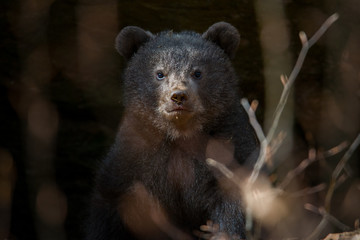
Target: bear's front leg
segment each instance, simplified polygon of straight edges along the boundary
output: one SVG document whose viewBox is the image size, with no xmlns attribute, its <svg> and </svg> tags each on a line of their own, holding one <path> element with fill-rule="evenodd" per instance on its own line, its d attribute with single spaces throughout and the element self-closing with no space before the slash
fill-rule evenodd
<svg viewBox="0 0 360 240">
<path fill-rule="evenodd" d="M 221 202 L 214 203 L 214 205 L 209 216 L 210 216 L 210 220 L 206 221 L 206 225 L 202 225 L 200 228 L 201 231 L 195 231 L 195 234 L 202 239 L 219 240 L 235 240 L 246 239 L 245 228 L 245 220 L 244 214 L 242 211 L 241 205 L 239 201 L 231 200 L 224 200 Z"/>
<path fill-rule="evenodd" d="M 208 220 L 206 224 L 207 225 L 201 225 L 200 227 L 200 231 L 195 229 L 194 234 L 201 239 L 208 240 L 244 240 L 238 235 L 229 235 L 228 233 L 222 232 L 220 230 L 219 224 L 215 224 L 210 220 Z"/>
</svg>

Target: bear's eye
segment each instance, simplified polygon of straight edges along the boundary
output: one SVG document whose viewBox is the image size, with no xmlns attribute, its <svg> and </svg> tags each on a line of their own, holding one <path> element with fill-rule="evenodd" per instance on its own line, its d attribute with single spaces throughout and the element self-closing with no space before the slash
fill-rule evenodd
<svg viewBox="0 0 360 240">
<path fill-rule="evenodd" d="M 156 73 L 156 76 L 157 80 L 163 80 L 165 77 L 164 73 L 160 71 Z"/>
<path fill-rule="evenodd" d="M 202 75 L 201 71 L 197 70 L 193 73 L 193 77 L 196 79 L 199 79 L 203 76 Z"/>
</svg>

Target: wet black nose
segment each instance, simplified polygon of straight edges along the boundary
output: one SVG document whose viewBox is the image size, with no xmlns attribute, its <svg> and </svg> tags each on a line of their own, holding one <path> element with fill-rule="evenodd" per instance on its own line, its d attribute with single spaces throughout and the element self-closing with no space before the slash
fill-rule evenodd
<svg viewBox="0 0 360 240">
<path fill-rule="evenodd" d="M 188 96 L 186 92 L 182 91 L 177 91 L 173 92 L 171 96 L 171 100 L 177 104 L 180 105 L 184 104 L 184 103 L 188 98 Z"/>
</svg>

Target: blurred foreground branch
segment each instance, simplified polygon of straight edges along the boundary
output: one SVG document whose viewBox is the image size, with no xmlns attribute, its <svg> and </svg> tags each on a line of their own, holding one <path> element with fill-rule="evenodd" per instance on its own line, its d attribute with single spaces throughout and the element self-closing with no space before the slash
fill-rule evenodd
<svg viewBox="0 0 360 240">
<path fill-rule="evenodd" d="M 296 78 L 301 69 L 308 51 L 334 22 L 339 18 L 336 12 L 328 18 L 314 35 L 308 40 L 305 32 L 300 32 L 299 36 L 302 43 L 302 48 L 295 65 L 289 77 L 282 75 L 281 78 L 284 88 L 277 107 L 274 114 L 274 119 L 267 135 L 266 136 L 256 118 L 256 110 L 259 103 L 255 100 L 250 104 L 247 99 L 242 99 L 241 103 L 249 115 L 249 119 L 261 143 L 260 154 L 248 180 L 247 184 L 242 184 L 238 176 L 221 163 L 213 159 L 207 159 L 207 163 L 221 171 L 226 177 L 237 185 L 244 196 L 250 218 L 254 216 L 262 222 L 268 215 L 275 216 L 271 212 L 258 214 L 258 208 L 264 210 L 264 205 L 268 205 L 269 209 L 277 209 L 281 211 L 283 203 L 277 197 L 284 192 L 284 188 L 298 175 L 302 173 L 309 165 L 318 160 L 316 149 L 309 149 L 308 157 L 304 160 L 294 169 L 288 172 L 284 180 L 276 185 L 278 187 L 267 186 L 263 186 L 269 183 L 264 182 L 256 184 L 264 179 L 258 179 L 259 174 L 264 164 L 276 151 L 280 146 L 285 134 L 281 132 L 276 135 L 279 121 Z M 330 213 L 330 207 L 332 198 L 336 187 L 342 183 L 343 175 L 346 175 L 346 166 L 348 161 L 360 144 L 360 134 L 358 134 L 333 171 L 328 189 L 323 206 L 316 207 L 308 203 L 303 207 L 322 216 L 321 220 L 306 240 L 312 240 L 319 239 L 320 235 L 329 223 L 344 231 L 352 229 L 341 222 Z M 288 195 L 294 197 L 310 194 L 324 190 L 327 186 L 324 182 L 314 187 L 310 188 L 306 188 L 298 192 Z M 335 234 L 331 234 L 325 239 L 360 239 L 358 230 L 354 232 Z M 323 153 L 322 157 L 328 157 L 337 154 L 349 146 L 347 142 L 342 142 L 341 144 Z"/>
<path fill-rule="evenodd" d="M 241 102 L 248 114 L 250 122 L 254 128 L 258 138 L 261 143 L 259 156 L 248 180 L 247 184 L 243 185 L 236 174 L 235 174 L 224 165 L 213 159 L 207 159 L 208 164 L 218 169 L 230 180 L 235 183 L 244 194 L 246 198 L 250 196 L 250 201 L 245 200 L 249 212 L 248 215 L 258 217 L 260 221 L 267 214 L 257 216 L 256 209 L 262 204 L 266 204 L 265 202 L 259 203 L 259 195 L 262 201 L 268 201 L 269 205 L 278 204 L 281 208 L 282 202 L 276 197 L 284 192 L 284 188 L 290 183 L 293 178 L 301 173 L 310 165 L 317 160 L 317 154 L 315 149 L 309 149 L 308 158 L 304 160 L 294 169 L 288 173 L 284 180 L 275 187 L 265 187 L 262 189 L 257 189 L 254 183 L 258 180 L 259 174 L 265 163 L 276 151 L 280 146 L 285 134 L 284 132 L 277 133 L 279 121 L 295 81 L 302 67 L 308 51 L 320 38 L 326 31 L 339 17 L 337 12 L 329 17 L 309 40 L 304 32 L 300 32 L 299 35 L 302 45 L 302 47 L 295 65 L 289 77 L 282 75 L 280 78 L 284 87 L 278 104 L 274 114 L 274 120 L 266 136 L 256 118 L 256 110 L 259 103 L 255 100 L 250 104 L 247 99 L 242 99 Z M 330 223 L 335 225 L 344 231 L 349 230 L 349 227 L 343 224 L 330 214 L 330 205 L 333 194 L 336 187 L 340 182 L 341 173 L 346 169 L 346 165 L 353 153 L 360 144 L 360 133 L 343 156 L 334 170 L 325 200 L 324 207 L 309 207 L 311 204 L 305 205 L 311 209 L 316 209 L 315 212 L 321 215 L 322 219 L 312 232 L 306 239 L 309 240 L 318 239 L 322 230 Z M 306 188 L 293 194 L 294 196 L 305 195 L 324 190 L 327 184 L 323 183 L 311 188 Z M 345 141 L 338 146 L 324 153 L 324 157 L 331 156 L 340 152 L 348 146 Z M 249 195 L 256 195 L 254 198 Z M 340 239 L 348 239 L 346 238 L 337 238 Z"/>
<path fill-rule="evenodd" d="M 329 234 L 324 240 L 360 240 L 360 229 L 357 230 L 352 232 L 346 232 L 333 234 Z"/>
</svg>

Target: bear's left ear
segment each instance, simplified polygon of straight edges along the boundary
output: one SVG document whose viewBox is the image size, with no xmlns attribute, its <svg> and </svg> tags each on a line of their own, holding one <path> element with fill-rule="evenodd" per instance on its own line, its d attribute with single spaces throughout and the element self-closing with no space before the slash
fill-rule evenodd
<svg viewBox="0 0 360 240">
<path fill-rule="evenodd" d="M 238 31 L 235 27 L 228 23 L 224 22 L 218 22 L 209 27 L 207 31 L 203 33 L 202 37 L 205 39 L 215 43 L 216 44 L 225 51 L 225 52 L 231 59 L 235 57 L 235 53 L 239 45 L 240 41 L 240 35 Z"/>
<path fill-rule="evenodd" d="M 140 47 L 142 45 L 153 37 L 152 33 L 148 31 L 146 31 L 139 27 L 133 26 L 128 26 L 124 28 L 123 28 L 117 36 L 116 39 L 115 43 L 115 47 L 120 54 L 121 55 L 127 60 L 129 60 L 132 56 Z"/>
</svg>

